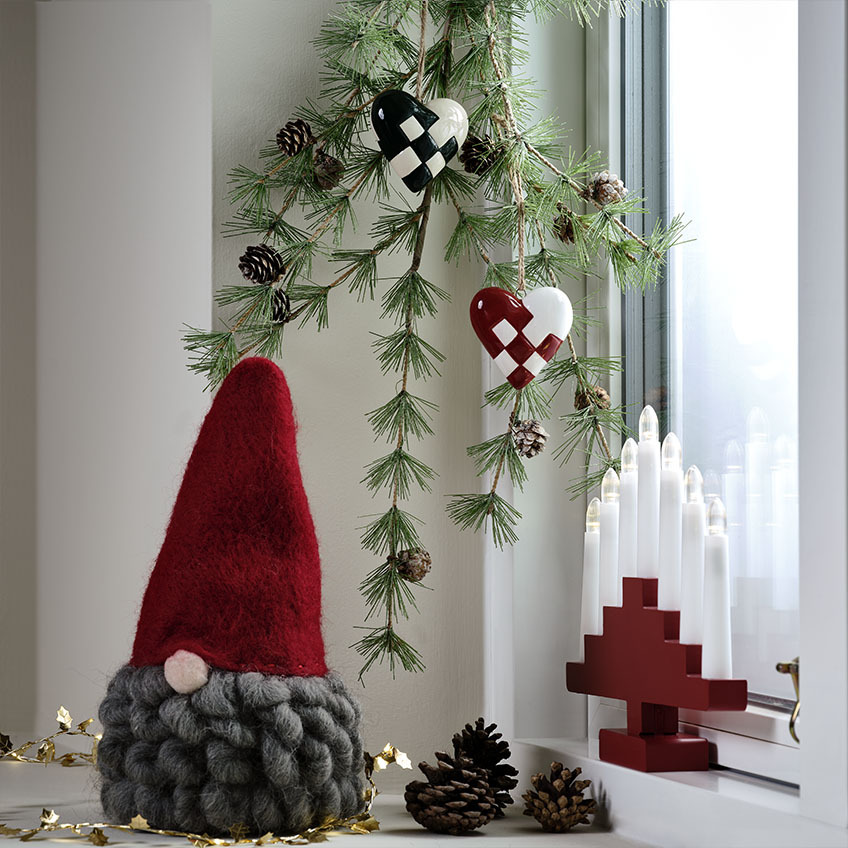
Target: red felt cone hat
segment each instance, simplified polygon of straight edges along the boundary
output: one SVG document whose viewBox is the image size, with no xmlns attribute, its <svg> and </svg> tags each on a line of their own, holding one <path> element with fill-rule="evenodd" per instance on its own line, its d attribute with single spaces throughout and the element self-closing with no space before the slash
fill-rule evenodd
<svg viewBox="0 0 848 848">
<path fill-rule="evenodd" d="M 205 419 L 189 461 L 164 540 L 144 596 L 131 661 L 134 666 L 160 665 L 178 650 L 190 651 L 218 669 L 298 676 L 323 675 L 327 672 L 321 628 L 321 572 L 317 539 L 300 472 L 290 391 L 281 369 L 265 358 L 250 358 L 239 363 L 224 380 Z"/>
</svg>

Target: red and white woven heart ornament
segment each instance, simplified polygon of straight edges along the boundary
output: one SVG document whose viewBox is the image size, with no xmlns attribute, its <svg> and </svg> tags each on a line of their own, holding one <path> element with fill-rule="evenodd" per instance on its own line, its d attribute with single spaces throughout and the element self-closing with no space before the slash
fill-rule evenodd
<svg viewBox="0 0 848 848">
<path fill-rule="evenodd" d="M 470 310 L 471 324 L 483 345 L 514 389 L 521 389 L 530 383 L 553 357 L 570 330 L 573 319 L 572 305 L 568 297 L 556 287 L 542 287 L 534 289 L 521 300 L 505 289 L 490 287 L 479 291 L 472 300 Z"/>
</svg>

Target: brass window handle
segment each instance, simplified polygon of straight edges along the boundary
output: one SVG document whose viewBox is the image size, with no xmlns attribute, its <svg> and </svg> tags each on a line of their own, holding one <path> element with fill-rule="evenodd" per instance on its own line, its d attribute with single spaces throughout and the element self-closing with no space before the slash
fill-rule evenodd
<svg viewBox="0 0 848 848">
<path fill-rule="evenodd" d="M 801 744 L 796 731 L 796 724 L 800 711 L 801 704 L 800 699 L 800 685 L 799 681 L 800 673 L 800 659 L 797 657 L 788 662 L 777 663 L 776 668 L 779 673 L 790 674 L 794 686 L 796 697 L 796 701 L 790 717 L 789 730 L 791 736 L 795 742 Z"/>
</svg>

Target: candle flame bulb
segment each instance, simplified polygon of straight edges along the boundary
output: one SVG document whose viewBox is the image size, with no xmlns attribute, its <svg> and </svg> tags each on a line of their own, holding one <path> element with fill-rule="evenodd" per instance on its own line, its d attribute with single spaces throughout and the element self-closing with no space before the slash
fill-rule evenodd
<svg viewBox="0 0 848 848">
<path fill-rule="evenodd" d="M 680 470 L 682 467 L 682 449 L 678 437 L 671 431 L 662 442 L 662 468 L 668 470 Z"/>
<path fill-rule="evenodd" d="M 748 442 L 767 442 L 769 434 L 768 425 L 765 414 L 762 409 L 758 407 L 754 407 L 749 412 L 746 423 L 747 436 Z"/>
<path fill-rule="evenodd" d="M 652 406 L 648 405 L 643 409 L 639 419 L 639 441 L 659 440 L 659 429 L 658 418 Z"/>
<path fill-rule="evenodd" d="M 703 479 L 700 470 L 694 465 L 689 467 L 686 473 L 684 486 L 685 492 L 685 501 L 688 503 L 704 503 L 703 488 Z"/>
<path fill-rule="evenodd" d="M 707 523 L 709 535 L 725 535 L 727 530 L 727 517 L 726 510 L 720 498 L 717 497 L 712 500 L 708 509 Z"/>
<path fill-rule="evenodd" d="M 609 468 L 604 475 L 601 486 L 601 501 L 604 503 L 618 503 L 620 496 L 620 486 L 619 477 L 614 468 Z"/>
<path fill-rule="evenodd" d="M 725 470 L 728 472 L 741 472 L 743 469 L 743 450 L 741 445 L 737 440 L 732 440 L 727 445 L 725 452 Z"/>
<path fill-rule="evenodd" d="M 586 533 L 599 533 L 600 521 L 600 500 L 596 497 L 589 502 L 586 514 Z"/>
<path fill-rule="evenodd" d="M 623 447 L 621 455 L 621 464 L 622 472 L 632 472 L 637 470 L 638 466 L 638 446 L 634 439 L 628 438 Z"/>
</svg>

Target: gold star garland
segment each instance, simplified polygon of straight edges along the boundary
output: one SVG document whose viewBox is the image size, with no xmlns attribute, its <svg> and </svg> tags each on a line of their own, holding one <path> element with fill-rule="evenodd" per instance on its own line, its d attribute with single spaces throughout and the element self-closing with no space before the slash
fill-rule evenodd
<svg viewBox="0 0 848 848">
<path fill-rule="evenodd" d="M 364 772 L 369 785 L 364 794 L 365 809 L 361 812 L 346 818 L 331 818 L 320 825 L 291 836 L 282 836 L 269 832 L 255 838 L 248 837 L 248 827 L 240 821 L 230 826 L 230 838 L 219 838 L 203 834 L 152 828 L 144 817 L 137 815 L 127 824 L 116 824 L 105 822 L 64 823 L 53 809 L 43 808 L 39 826 L 31 828 L 14 828 L 0 822 L 0 835 L 26 842 L 40 834 L 55 834 L 62 837 L 81 837 L 97 847 L 112 844 L 105 831 L 133 831 L 185 838 L 196 848 L 219 846 L 307 845 L 326 841 L 333 832 L 346 831 L 361 834 L 367 834 L 379 829 L 379 823 L 370 812 L 378 791 L 372 776 L 374 772 L 383 770 L 393 763 L 405 769 L 413 768 L 409 757 L 389 743 L 376 755 L 364 753 Z M 57 762 L 64 766 L 96 764 L 97 745 L 103 734 L 91 734 L 87 729 L 94 720 L 90 718 L 74 727 L 72 717 L 63 705 L 56 713 L 59 730 L 46 737 L 14 747 L 9 736 L 0 732 L 0 760 L 13 760 L 24 763 L 47 765 L 52 762 Z M 91 752 L 71 752 L 56 759 L 54 739 L 65 736 L 84 736 L 92 739 Z M 37 745 L 36 757 L 27 756 L 27 752 Z"/>
<path fill-rule="evenodd" d="M 91 734 L 88 729 L 95 719 L 89 718 L 74 727 L 73 718 L 64 706 L 60 706 L 57 712 L 56 720 L 60 729 L 41 739 L 26 742 L 16 748 L 8 735 L 0 732 L 0 761 L 9 759 L 25 763 L 45 765 L 55 761 L 64 766 L 96 765 L 97 746 L 103 734 Z M 57 759 L 54 740 L 65 736 L 83 736 L 92 740 L 90 752 L 68 752 Z M 35 757 L 26 755 L 33 747 L 37 747 Z"/>
</svg>

